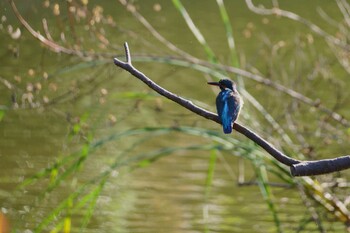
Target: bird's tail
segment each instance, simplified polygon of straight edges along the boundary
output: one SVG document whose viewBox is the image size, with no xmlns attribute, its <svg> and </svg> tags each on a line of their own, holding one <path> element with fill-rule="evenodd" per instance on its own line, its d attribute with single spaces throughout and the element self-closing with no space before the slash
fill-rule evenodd
<svg viewBox="0 0 350 233">
<path fill-rule="evenodd" d="M 226 124 L 228 125 L 223 124 L 223 132 L 226 134 L 230 134 L 232 132 L 232 128 L 231 124 Z"/>
</svg>

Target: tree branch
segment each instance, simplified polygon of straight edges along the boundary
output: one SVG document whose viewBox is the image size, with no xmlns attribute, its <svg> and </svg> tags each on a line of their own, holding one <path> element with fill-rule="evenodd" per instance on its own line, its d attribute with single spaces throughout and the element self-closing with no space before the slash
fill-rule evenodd
<svg viewBox="0 0 350 233">
<path fill-rule="evenodd" d="M 319 175 L 347 169 L 350 167 L 350 155 L 346 155 L 344 156 L 339 157 L 332 159 L 328 159 L 313 161 L 306 161 L 291 165 L 290 167 L 291 173 L 294 176 L 304 176 Z"/>
<path fill-rule="evenodd" d="M 233 125 L 233 129 L 242 134 L 260 146 L 278 161 L 285 165 L 289 166 L 291 170 L 291 174 L 294 176 L 305 176 L 325 174 L 350 168 L 350 156 L 348 155 L 333 159 L 320 160 L 316 161 L 300 161 L 289 157 L 277 149 L 258 135 L 249 129 L 235 122 Z M 124 44 L 126 59 L 126 63 L 114 57 L 114 64 L 128 72 L 143 82 L 152 89 L 161 95 L 175 102 L 200 116 L 213 121 L 221 125 L 221 122 L 217 114 L 211 112 L 197 106 L 190 101 L 179 96 L 163 88 L 154 82 L 141 72 L 133 67 L 129 48 L 126 42 Z"/>
</svg>

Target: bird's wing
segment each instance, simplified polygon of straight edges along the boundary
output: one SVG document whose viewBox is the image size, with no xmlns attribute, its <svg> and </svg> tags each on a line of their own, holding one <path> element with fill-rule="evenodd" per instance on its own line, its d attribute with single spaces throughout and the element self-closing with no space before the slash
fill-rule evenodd
<svg viewBox="0 0 350 233">
<path fill-rule="evenodd" d="M 227 98 L 225 94 L 225 92 L 220 92 L 216 99 L 216 102 L 217 112 L 220 118 L 222 117 L 225 103 Z"/>
<path fill-rule="evenodd" d="M 231 133 L 232 129 L 232 122 L 236 116 L 234 115 L 235 109 L 237 107 L 234 106 L 235 102 L 233 96 L 231 95 L 232 91 L 222 91 L 218 96 L 216 100 L 217 110 L 219 116 L 222 122 L 224 132 L 227 133 Z"/>
<path fill-rule="evenodd" d="M 228 100 L 224 101 L 224 105 L 221 118 L 222 122 L 223 129 L 224 133 L 231 133 L 232 131 L 232 125 L 233 117 L 232 110 L 230 106 L 230 99 L 226 99 Z"/>
<path fill-rule="evenodd" d="M 241 106 L 241 102 L 239 94 L 238 94 L 231 92 L 230 95 L 229 99 L 228 97 L 228 102 L 229 106 L 234 106 L 230 108 L 230 115 L 232 116 L 232 120 L 234 123 L 238 117 L 240 110 Z"/>
</svg>

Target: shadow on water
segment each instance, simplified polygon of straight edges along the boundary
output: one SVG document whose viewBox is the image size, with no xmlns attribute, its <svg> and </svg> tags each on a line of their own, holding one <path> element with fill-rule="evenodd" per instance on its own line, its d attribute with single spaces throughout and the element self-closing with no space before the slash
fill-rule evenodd
<svg viewBox="0 0 350 233">
<path fill-rule="evenodd" d="M 194 2 L 138 2 L 127 7 L 118 2 L 73 0 L 63 3 L 33 1 L 29 4 L 16 3 L 18 10 L 31 26 L 47 37 L 55 38 L 58 44 L 82 53 L 71 55 L 56 53 L 41 44 L 20 24 L 8 2 L 1 2 L 1 44 L 6 45 L 0 48 L 1 69 L 0 78 L 0 232 L 6 232 L 2 221 L 8 221 L 13 232 L 324 232 L 344 232 L 348 217 L 346 208 L 348 188 L 346 172 L 316 178 L 291 178 L 287 168 L 274 161 L 253 143 L 237 134 L 225 135 L 221 133 L 221 127 L 196 116 L 154 93 L 127 73 L 114 66 L 112 56 L 123 56 L 122 43 L 127 40 L 132 50 L 135 66 L 164 87 L 214 112 L 215 94 L 205 83 L 225 74 L 237 81 L 245 98 L 245 105 L 239 121 L 247 125 L 287 153 L 300 159 L 312 159 L 346 154 L 349 150 L 347 129 L 315 106 L 309 106 L 275 89 L 244 77 L 238 77 L 212 66 L 204 67 L 191 62 L 187 54 L 215 63 L 232 65 L 260 75 L 316 100 L 347 118 L 349 98 L 345 91 L 348 84 L 347 74 L 340 65 L 325 41 L 311 33 L 307 27 L 281 17 L 257 15 L 250 11 L 244 2 L 202 1 L 200 5 Z M 340 11 L 336 3 L 319 2 L 313 4 L 281 3 L 281 8 L 290 9 L 315 22 L 322 18 L 315 9 L 316 4 L 332 17 Z M 154 29 L 178 47 L 176 51 L 169 49 L 156 39 Z M 324 28 L 331 32 L 335 29 L 324 21 Z M 235 41 L 235 46 L 225 46 L 230 39 Z M 197 43 L 201 33 L 206 42 Z M 192 19 L 199 31 L 190 27 Z M 345 208 L 338 210 L 337 203 Z M 334 20 L 343 19 L 337 15 Z"/>
</svg>

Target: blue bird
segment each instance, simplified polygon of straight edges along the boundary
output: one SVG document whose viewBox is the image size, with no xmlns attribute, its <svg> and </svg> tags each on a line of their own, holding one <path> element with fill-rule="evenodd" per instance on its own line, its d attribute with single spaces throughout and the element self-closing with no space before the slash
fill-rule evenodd
<svg viewBox="0 0 350 233">
<path fill-rule="evenodd" d="M 224 133 L 229 135 L 232 131 L 232 126 L 238 117 L 241 108 L 243 103 L 239 93 L 236 88 L 236 84 L 232 81 L 228 79 L 222 79 L 218 82 L 207 82 L 211 85 L 219 86 L 221 90 L 216 99 L 217 112 L 222 123 Z"/>
</svg>

